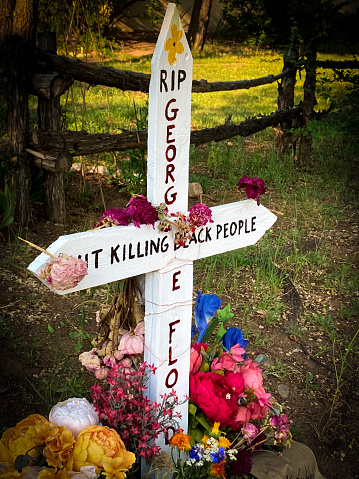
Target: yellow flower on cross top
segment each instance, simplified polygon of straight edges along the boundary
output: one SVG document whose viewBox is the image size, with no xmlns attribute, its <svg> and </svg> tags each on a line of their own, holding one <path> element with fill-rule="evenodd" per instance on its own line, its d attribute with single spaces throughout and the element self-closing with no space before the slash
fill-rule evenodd
<svg viewBox="0 0 359 479">
<path fill-rule="evenodd" d="M 180 40 L 182 36 L 183 32 L 182 30 L 178 30 L 176 24 L 171 25 L 171 37 L 166 40 L 164 48 L 168 53 L 168 61 L 171 66 L 176 62 L 176 54 L 182 54 L 184 51 L 184 46 Z"/>
</svg>

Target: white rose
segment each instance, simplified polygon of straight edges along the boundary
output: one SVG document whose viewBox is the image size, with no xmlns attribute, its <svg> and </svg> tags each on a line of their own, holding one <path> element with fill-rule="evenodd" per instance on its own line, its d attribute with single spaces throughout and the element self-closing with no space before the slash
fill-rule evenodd
<svg viewBox="0 0 359 479">
<path fill-rule="evenodd" d="M 99 425 L 99 417 L 93 405 L 85 398 L 71 398 L 67 400 L 59 403 L 52 408 L 49 415 L 49 421 L 59 426 L 64 426 L 71 431 L 75 439 L 82 430 L 88 426 L 93 425 Z"/>
</svg>

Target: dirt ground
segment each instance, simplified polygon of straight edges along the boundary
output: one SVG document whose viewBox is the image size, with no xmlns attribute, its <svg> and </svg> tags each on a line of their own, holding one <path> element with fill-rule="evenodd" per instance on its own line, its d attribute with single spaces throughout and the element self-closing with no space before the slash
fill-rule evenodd
<svg viewBox="0 0 359 479">
<path fill-rule="evenodd" d="M 93 382 L 93 378 L 81 369 L 77 359 L 76 346 L 80 352 L 90 348 L 83 333 L 96 334 L 95 312 L 108 293 L 105 286 L 96 296 L 81 296 L 77 293 L 66 296 L 59 296 L 50 291 L 25 269 L 38 253 L 10 235 L 0 235 L 0 250 L 1 262 L 0 277 L 1 299 L 0 345 L 3 359 L 0 391 L 1 427 L 10 427 L 30 413 L 44 412 L 44 404 L 55 403 L 61 394 L 65 377 L 75 397 L 80 390 Z M 282 406 L 292 421 L 295 439 L 308 445 L 315 453 L 320 470 L 327 479 L 340 478 L 353 479 L 359 477 L 357 428 L 359 413 L 359 381 L 350 378 L 340 390 L 331 415 L 330 408 L 336 384 L 332 349 L 327 337 L 318 330 L 305 327 L 306 313 L 324 313 L 327 306 L 333 318 L 337 320 L 341 304 L 348 304 L 348 298 L 340 297 L 336 292 L 313 287 L 309 291 L 305 284 L 293 284 L 286 276 L 281 295 L 287 308 L 281 313 L 281 325 L 269 326 L 261 310 L 254 311 L 251 322 L 258 331 L 257 338 L 267 339 L 262 344 L 259 340 L 253 348 L 255 353 L 263 352 L 269 359 L 269 366 L 275 365 L 278 357 L 289 368 L 285 376 L 274 370 L 265 377 L 265 387 Z M 101 202 L 99 186 L 100 181 L 107 207 L 125 207 L 129 197 L 99 178 L 87 174 L 88 197 L 78 195 L 83 181 L 78 172 L 69 177 L 66 188 L 68 212 L 67 226 L 50 224 L 42 219 L 42 204 L 34 205 L 34 223 L 18 234 L 45 248 L 60 235 L 87 229 L 101 214 L 101 210 L 93 211 L 90 206 Z M 358 255 L 358 217 L 351 217 L 350 221 L 340 223 L 335 230 L 329 232 L 326 241 L 335 261 L 347 254 L 354 257 Z M 251 293 L 249 283 L 222 296 L 224 304 L 230 302 L 235 312 Z M 337 330 L 347 338 L 353 337 L 357 329 L 357 316 L 338 321 Z M 308 232 L 308 240 L 297 248 L 315 249 L 318 241 Z M 194 291 L 201 288 L 202 278 L 200 272 L 195 279 Z M 325 344 L 330 346 L 318 356 L 313 356 Z M 296 327 L 303 330 L 299 338 L 295 333 Z M 210 204 L 210 199 L 203 198 L 204 203 Z M 294 245 L 286 245 L 289 251 Z"/>
</svg>

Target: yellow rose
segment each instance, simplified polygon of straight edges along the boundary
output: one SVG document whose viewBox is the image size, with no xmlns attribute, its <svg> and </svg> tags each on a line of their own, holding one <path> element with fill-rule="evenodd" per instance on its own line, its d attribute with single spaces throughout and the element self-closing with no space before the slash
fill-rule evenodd
<svg viewBox="0 0 359 479">
<path fill-rule="evenodd" d="M 0 462 L 8 463 L 12 465 L 16 457 L 21 454 L 25 454 L 28 450 L 31 457 L 38 458 L 39 452 L 35 450 L 29 451 L 37 445 L 34 436 L 34 427 L 37 425 L 49 423 L 46 418 L 37 414 L 29 416 L 20 422 L 14 427 L 7 429 L 2 436 L 0 447 Z"/>
<path fill-rule="evenodd" d="M 76 440 L 72 455 L 66 466 L 68 470 L 80 471 L 81 466 L 95 466 L 97 475 L 106 467 L 109 469 L 115 465 L 122 472 L 127 471 L 135 461 L 135 455 L 127 451 L 123 442 L 118 433 L 113 429 L 103 426 L 89 426 L 80 432 Z M 125 475 L 119 476 L 109 476 L 122 479 Z"/>
<path fill-rule="evenodd" d="M 64 426 L 59 426 L 48 422 L 43 424 L 38 424 L 35 428 L 35 440 L 38 445 L 44 445 L 43 454 L 46 458 L 47 464 L 50 466 L 56 467 L 61 469 L 63 465 L 67 462 L 70 457 L 75 441 L 72 433 Z"/>
<path fill-rule="evenodd" d="M 40 472 L 37 478 L 38 479 L 69 479 L 69 477 L 66 469 L 59 470 L 55 472 L 57 470 L 53 469 L 46 468 L 41 471 Z"/>
</svg>

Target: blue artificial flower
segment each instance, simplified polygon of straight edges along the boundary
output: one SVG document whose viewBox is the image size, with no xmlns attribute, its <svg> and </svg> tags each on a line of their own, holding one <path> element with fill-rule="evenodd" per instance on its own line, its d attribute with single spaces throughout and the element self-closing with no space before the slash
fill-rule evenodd
<svg viewBox="0 0 359 479">
<path fill-rule="evenodd" d="M 203 457 L 203 452 L 201 448 L 198 446 L 194 445 L 189 452 L 189 457 L 190 459 L 194 459 L 197 461 L 199 461 L 201 457 L 202 455 Z"/>
<path fill-rule="evenodd" d="M 225 460 L 225 454 L 224 447 L 219 447 L 218 450 L 219 451 L 215 453 L 211 453 L 211 458 L 213 463 L 219 463 Z"/>
<path fill-rule="evenodd" d="M 207 329 L 208 325 L 213 318 L 216 312 L 222 304 L 222 300 L 218 296 L 214 294 L 202 294 L 202 291 L 198 291 L 198 294 L 196 298 L 195 318 L 195 322 L 197 329 L 199 333 L 199 337 L 197 343 L 200 343 Z"/>
<path fill-rule="evenodd" d="M 237 344 L 244 349 L 246 349 L 247 345 L 249 344 L 249 340 L 245 339 L 244 340 L 243 334 L 241 329 L 233 327 L 229 327 L 223 336 L 222 339 L 222 344 L 224 348 L 228 351 L 234 346 Z"/>
</svg>

